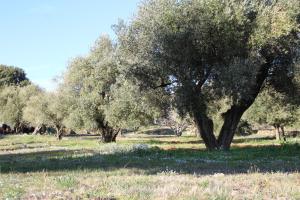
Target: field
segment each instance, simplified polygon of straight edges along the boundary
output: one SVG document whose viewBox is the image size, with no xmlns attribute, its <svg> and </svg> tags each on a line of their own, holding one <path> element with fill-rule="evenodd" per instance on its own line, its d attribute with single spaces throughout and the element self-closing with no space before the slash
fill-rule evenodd
<svg viewBox="0 0 300 200">
<path fill-rule="evenodd" d="M 284 143 L 279 143 L 271 138 L 261 135 L 235 138 L 232 150 L 228 152 L 209 152 L 205 150 L 202 141 L 195 137 L 189 136 L 177 137 L 152 130 L 137 134 L 129 134 L 118 138 L 117 144 L 100 144 L 95 136 L 65 137 L 62 141 L 58 141 L 52 136 L 37 136 L 23 135 L 3 136 L 0 140 L 0 199 L 123 199 L 207 199 L 216 200 L 239 199 L 300 199 L 300 138 L 290 138 Z"/>
</svg>

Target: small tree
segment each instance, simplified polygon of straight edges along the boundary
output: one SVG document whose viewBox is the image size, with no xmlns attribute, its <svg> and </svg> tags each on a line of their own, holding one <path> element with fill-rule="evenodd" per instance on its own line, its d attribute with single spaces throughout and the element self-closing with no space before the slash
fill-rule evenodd
<svg viewBox="0 0 300 200">
<path fill-rule="evenodd" d="M 30 123 L 31 125 L 35 127 L 34 134 L 40 133 L 43 128 L 47 123 L 48 125 L 48 115 L 45 113 L 48 113 L 48 102 L 46 99 L 46 95 L 45 93 L 41 93 L 34 96 L 33 96 L 27 101 L 26 106 L 24 109 L 24 113 L 23 117 L 24 121 L 26 121 Z"/>
<path fill-rule="evenodd" d="M 274 127 L 276 131 L 276 140 L 285 140 L 285 127 L 293 125 L 298 119 L 297 112 L 297 106 L 290 102 L 288 98 L 284 94 L 277 92 L 271 88 L 265 88 L 256 100 L 253 106 L 249 110 L 246 114 L 245 118 L 248 119 L 254 123 L 262 124 L 266 124 L 270 125 Z"/>
<path fill-rule="evenodd" d="M 59 93 L 41 93 L 37 95 L 30 98 L 25 107 L 24 112 L 24 119 L 34 126 L 39 130 L 43 125 L 54 128 L 56 131 L 56 135 L 58 140 L 62 139 L 64 125 L 64 121 L 67 115 L 67 110 Z"/>
<path fill-rule="evenodd" d="M 17 133 L 22 133 L 23 129 L 23 128 L 27 126 L 27 122 L 23 118 L 23 111 L 26 105 L 26 103 L 30 98 L 30 97 L 35 95 L 39 93 L 40 89 L 37 87 L 33 85 L 29 85 L 24 87 L 14 86 L 4 87 L 0 92 L 0 121 L 4 122 L 10 125 L 10 126 L 14 128 L 14 132 Z"/>
<path fill-rule="evenodd" d="M 162 119 L 162 125 L 169 127 L 175 134 L 177 137 L 182 136 L 183 132 L 188 128 L 191 123 L 190 119 L 187 117 L 182 117 L 174 110 L 170 110 L 166 113 L 168 114 Z"/>
</svg>

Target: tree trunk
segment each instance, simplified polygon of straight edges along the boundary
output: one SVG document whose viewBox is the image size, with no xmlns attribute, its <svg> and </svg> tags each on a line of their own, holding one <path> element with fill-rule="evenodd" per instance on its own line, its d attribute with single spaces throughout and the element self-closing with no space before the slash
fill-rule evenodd
<svg viewBox="0 0 300 200">
<path fill-rule="evenodd" d="M 235 133 L 238 125 L 242 116 L 245 111 L 245 108 L 240 107 L 236 106 L 232 106 L 232 108 L 230 109 L 223 115 L 224 119 L 224 123 L 221 129 L 218 139 L 218 144 L 219 148 L 225 150 L 229 150 Z"/>
<path fill-rule="evenodd" d="M 32 134 L 35 135 L 40 134 L 44 134 L 46 131 L 46 126 L 44 125 L 40 125 L 36 127 L 35 128 Z"/>
<path fill-rule="evenodd" d="M 56 127 L 56 136 L 58 140 L 62 140 L 63 135 L 63 131 L 62 128 L 58 127 Z"/>
<path fill-rule="evenodd" d="M 33 133 L 31 134 L 36 135 L 40 134 L 40 129 L 41 131 L 42 126 L 39 126 L 35 127 L 35 128 Z"/>
<path fill-rule="evenodd" d="M 120 131 L 120 129 L 118 129 L 116 130 L 108 126 L 102 128 L 101 138 L 101 142 L 106 143 L 116 142 L 116 139 Z"/>
<path fill-rule="evenodd" d="M 233 105 L 227 112 L 223 114 L 224 119 L 224 123 L 221 129 L 218 139 L 218 145 L 221 149 L 225 150 L 229 150 L 237 127 L 240 120 L 245 111 L 253 104 L 258 95 L 261 90 L 263 84 L 268 75 L 269 70 L 272 62 L 271 59 L 266 59 L 268 60 L 268 62 L 260 66 L 260 67 L 256 75 L 256 79 L 249 87 L 249 92 L 243 96 L 239 102 L 239 104 Z"/>
<path fill-rule="evenodd" d="M 197 91 L 194 91 L 190 98 L 190 110 L 191 108 L 190 115 L 192 116 L 198 131 L 198 133 L 201 137 L 205 145 L 208 150 L 214 150 L 218 149 L 218 146 L 216 138 L 214 134 L 214 129 L 213 131 L 214 126 L 213 121 L 208 117 L 206 113 L 207 111 L 207 107 L 203 100 L 201 96 L 201 93 L 197 93 Z"/>
<path fill-rule="evenodd" d="M 213 150 L 218 149 L 218 144 L 215 136 L 213 130 L 213 121 L 206 116 L 202 115 L 201 115 L 198 113 L 194 113 L 194 120 L 199 133 L 204 142 L 207 149 L 209 150 Z"/>
<path fill-rule="evenodd" d="M 281 131 L 281 135 L 284 141 L 286 141 L 285 130 L 284 131 L 284 126 L 282 126 L 280 127 Z"/>
<path fill-rule="evenodd" d="M 280 131 L 279 126 L 275 126 L 275 131 L 276 139 L 277 141 L 281 141 L 281 135 Z"/>
<path fill-rule="evenodd" d="M 276 140 L 279 141 L 283 141 L 281 140 L 286 141 L 285 132 L 284 127 L 279 125 L 275 125 L 274 127 L 275 127 Z"/>
</svg>

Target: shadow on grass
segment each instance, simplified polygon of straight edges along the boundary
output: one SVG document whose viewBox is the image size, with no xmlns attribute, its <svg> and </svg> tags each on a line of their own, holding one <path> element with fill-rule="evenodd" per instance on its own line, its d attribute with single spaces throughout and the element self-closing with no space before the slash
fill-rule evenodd
<svg viewBox="0 0 300 200">
<path fill-rule="evenodd" d="M 234 139 L 233 142 L 234 143 L 238 144 L 239 143 L 256 142 L 263 141 L 267 141 L 274 140 L 274 142 L 276 138 L 271 136 L 265 136 L 263 137 L 256 137 L 250 138 L 252 137 L 236 138 Z"/>
<path fill-rule="evenodd" d="M 154 136 L 174 136 L 175 134 L 171 129 L 167 128 L 161 128 L 157 129 L 149 130 L 141 132 L 142 134 Z"/>
<path fill-rule="evenodd" d="M 201 174 L 205 175 L 218 173 L 233 174 L 252 172 L 296 172 L 300 171 L 300 144 L 286 144 L 281 146 L 272 146 L 254 147 L 234 148 L 229 152 L 209 152 L 204 150 L 182 149 L 175 149 L 165 150 L 157 148 L 152 148 L 145 150 L 140 149 L 113 153 L 98 152 L 91 150 L 85 150 L 71 151 L 67 150 L 51 151 L 46 151 L 30 153 L 16 154 L 8 154 L 0 155 L 0 173 L 20 173 L 50 171 L 95 170 L 106 171 L 112 171 L 126 169 L 132 170 L 134 173 L 151 174 L 155 174 L 163 172 L 175 172 L 185 174 Z"/>
<path fill-rule="evenodd" d="M 181 145 L 188 144 L 204 144 L 204 142 L 203 141 L 199 139 L 200 140 L 194 140 L 182 141 L 176 140 L 178 141 L 168 141 L 156 140 L 152 139 L 150 140 L 145 140 L 144 143 L 158 145 L 164 144 L 171 145 L 178 145 L 183 144 Z"/>
</svg>

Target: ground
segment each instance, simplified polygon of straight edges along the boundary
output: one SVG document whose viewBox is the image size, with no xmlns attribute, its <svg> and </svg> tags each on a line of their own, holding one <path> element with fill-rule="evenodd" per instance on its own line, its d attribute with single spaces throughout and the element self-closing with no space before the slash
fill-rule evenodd
<svg viewBox="0 0 300 200">
<path fill-rule="evenodd" d="M 258 135 L 246 137 L 236 137 L 231 152 L 207 152 L 201 140 L 193 136 L 176 137 L 163 132 L 151 130 L 137 134 L 129 134 L 119 138 L 117 144 L 100 144 L 95 136 L 66 137 L 61 141 L 57 141 L 54 136 L 37 136 L 23 135 L 5 136 L 0 139 L 0 198 L 5 199 L 124 199 L 208 199 L 216 200 L 239 199 L 300 199 L 300 139 L 290 137 L 286 143 L 279 143 L 269 137 Z"/>
</svg>

